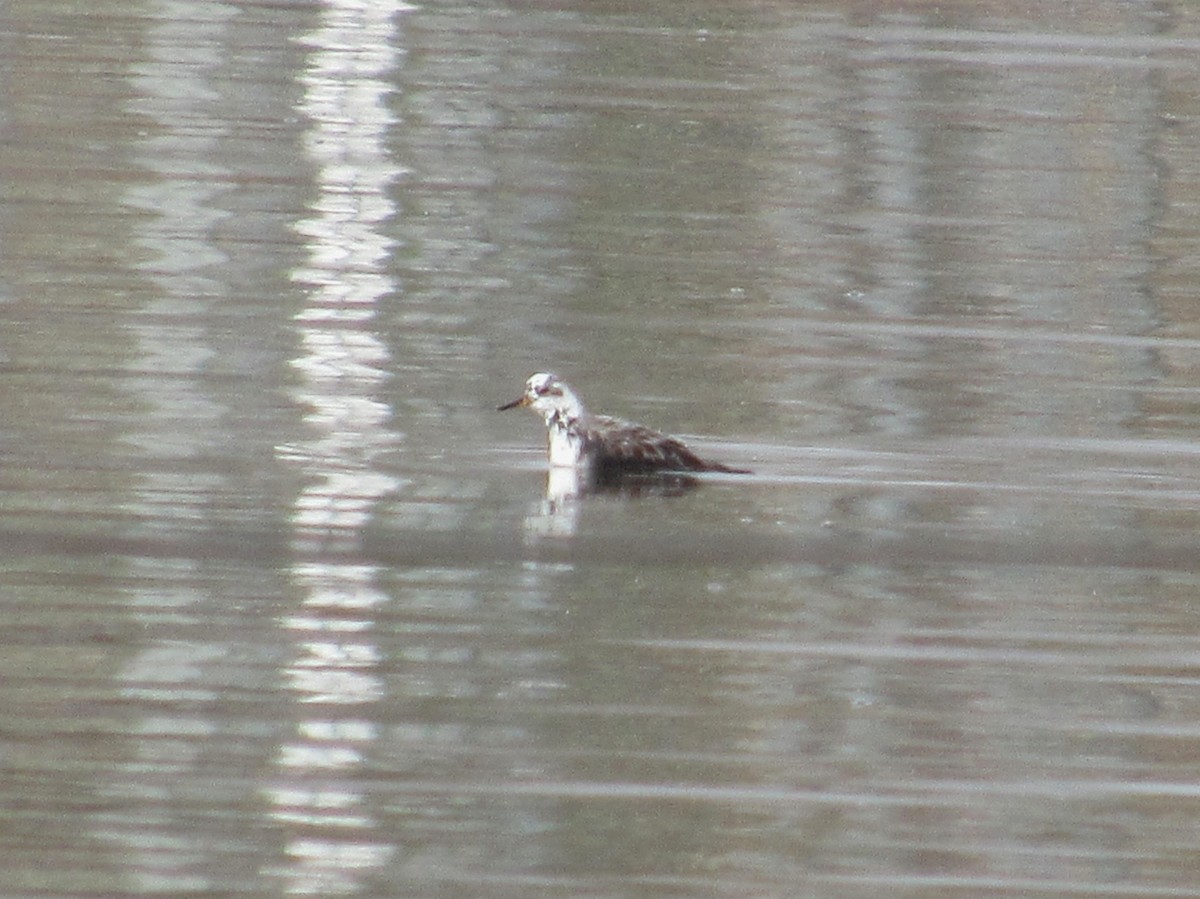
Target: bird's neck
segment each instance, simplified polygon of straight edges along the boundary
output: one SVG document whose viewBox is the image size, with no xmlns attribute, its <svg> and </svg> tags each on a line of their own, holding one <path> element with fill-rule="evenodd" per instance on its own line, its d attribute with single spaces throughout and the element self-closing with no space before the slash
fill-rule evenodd
<svg viewBox="0 0 1200 899">
<path fill-rule="evenodd" d="M 555 409 L 546 417 L 545 421 L 548 428 L 552 431 L 560 430 L 565 431 L 573 429 L 582 416 L 577 410 L 567 409 Z"/>
<path fill-rule="evenodd" d="M 551 466 L 577 466 L 583 462 L 584 448 L 583 436 L 579 427 L 580 416 L 572 410 L 556 410 L 545 418 L 549 436 L 549 452 Z"/>
</svg>

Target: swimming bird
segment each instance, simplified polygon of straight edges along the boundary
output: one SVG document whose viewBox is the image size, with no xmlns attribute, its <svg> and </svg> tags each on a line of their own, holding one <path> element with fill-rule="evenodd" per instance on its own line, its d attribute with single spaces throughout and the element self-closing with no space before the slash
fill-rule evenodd
<svg viewBox="0 0 1200 899">
<path fill-rule="evenodd" d="M 548 430 L 548 454 L 550 467 L 571 467 L 584 470 L 596 479 L 608 479 L 625 475 L 648 474 L 664 472 L 714 472 L 746 474 L 750 471 L 702 459 L 680 440 L 639 424 L 588 412 L 579 397 L 568 384 L 552 373 L 540 372 L 528 377 L 522 397 L 498 407 L 499 412 L 528 406 L 542 416 Z"/>
</svg>

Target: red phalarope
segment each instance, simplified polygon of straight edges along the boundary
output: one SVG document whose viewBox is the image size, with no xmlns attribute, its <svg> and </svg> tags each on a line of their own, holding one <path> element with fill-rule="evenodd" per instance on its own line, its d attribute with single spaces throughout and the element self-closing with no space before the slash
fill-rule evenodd
<svg viewBox="0 0 1200 899">
<path fill-rule="evenodd" d="M 682 441 L 641 425 L 606 416 L 589 413 L 571 387 L 552 373 L 538 372 L 528 378 L 522 397 L 498 407 L 499 411 L 528 406 L 542 416 L 547 427 L 549 464 L 552 468 L 571 467 L 602 479 L 631 475 L 676 472 L 714 472 L 748 474 L 748 470 L 704 460 L 687 447 Z"/>
</svg>

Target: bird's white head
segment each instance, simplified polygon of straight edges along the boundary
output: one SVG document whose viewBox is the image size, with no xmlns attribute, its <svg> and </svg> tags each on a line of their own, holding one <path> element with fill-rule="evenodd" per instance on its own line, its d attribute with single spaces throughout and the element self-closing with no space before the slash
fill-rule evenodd
<svg viewBox="0 0 1200 899">
<path fill-rule="evenodd" d="M 548 425 L 563 424 L 580 418 L 584 413 L 584 408 L 580 399 L 568 385 L 551 372 L 539 372 L 530 376 L 526 382 L 524 394 L 516 400 L 498 407 L 501 411 L 522 407 L 530 407 L 540 414 Z"/>
</svg>

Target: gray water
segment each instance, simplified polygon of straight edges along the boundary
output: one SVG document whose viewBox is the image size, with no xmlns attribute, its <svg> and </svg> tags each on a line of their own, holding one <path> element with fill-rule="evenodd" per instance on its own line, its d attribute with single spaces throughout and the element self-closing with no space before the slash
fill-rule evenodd
<svg viewBox="0 0 1200 899">
<path fill-rule="evenodd" d="M 1200 21 L 1190 3 L 997 4 L 245 3 L 22 3 L 0 9 L 0 809 L 0 890 L 5 896 L 222 895 L 709 897 L 1191 896 L 1200 877 L 1200 321 L 1194 256 L 1200 237 Z M 675 495 L 547 497 L 543 428 L 531 414 L 495 412 L 535 369 L 568 376 L 592 407 L 684 435 L 702 454 L 754 470 Z"/>
</svg>

